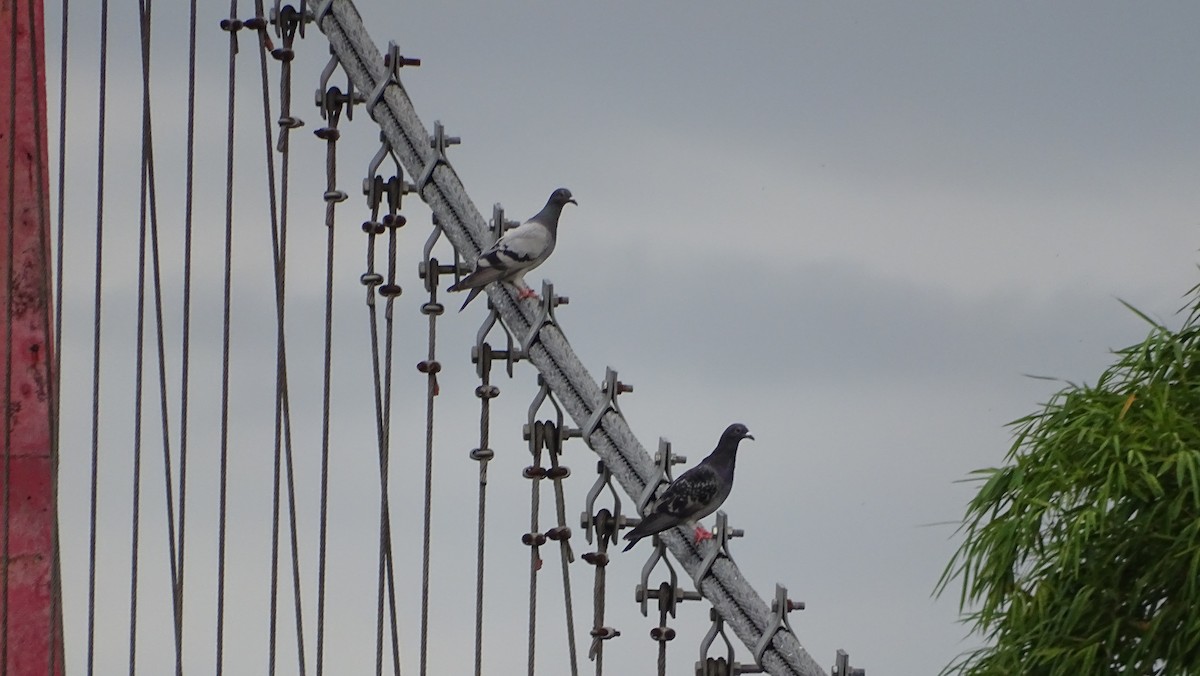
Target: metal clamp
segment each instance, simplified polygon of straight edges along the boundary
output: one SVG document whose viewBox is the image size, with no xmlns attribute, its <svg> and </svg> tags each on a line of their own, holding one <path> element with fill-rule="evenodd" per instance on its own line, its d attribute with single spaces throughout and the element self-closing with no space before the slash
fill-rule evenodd
<svg viewBox="0 0 1200 676">
<path fill-rule="evenodd" d="M 387 86 L 393 84 L 399 86 L 399 69 L 404 66 L 420 66 L 420 59 L 414 58 L 408 58 L 401 55 L 397 43 L 393 40 L 389 42 L 387 52 L 384 57 L 384 65 L 387 70 L 387 76 L 378 83 L 367 99 L 366 103 L 368 112 L 374 120 L 375 116 L 374 111 L 376 106 L 383 97 Z M 323 19 L 323 12 L 329 11 L 324 6 L 318 12 L 318 17 Z"/>
<path fill-rule="evenodd" d="M 590 437 L 600 425 L 602 418 L 606 413 L 612 412 L 624 417 L 616 398 L 620 394 L 634 391 L 632 385 L 621 383 L 617 378 L 617 371 L 610 367 L 606 367 L 605 382 L 602 387 L 605 398 L 603 403 L 593 411 L 588 420 L 582 428 L 583 438 L 590 443 Z"/>
<path fill-rule="evenodd" d="M 744 531 L 740 529 L 731 529 L 728 525 L 727 514 L 719 509 L 716 514 L 716 524 L 713 530 L 713 546 L 709 548 L 694 577 L 698 584 L 708 575 L 718 556 L 723 555 L 732 561 L 732 557 L 728 545 L 732 538 L 744 536 Z"/>
<path fill-rule="evenodd" d="M 765 669 L 760 666 L 752 665 L 742 665 L 734 659 L 734 647 L 724 630 L 724 621 L 715 608 L 710 608 L 710 618 L 712 622 L 708 631 L 700 643 L 699 654 L 699 660 L 695 666 L 696 676 L 737 676 L 741 674 L 764 673 Z M 717 636 L 721 637 L 726 647 L 726 656 L 721 658 L 710 658 L 708 654 Z"/>
<path fill-rule="evenodd" d="M 540 331 L 547 325 L 558 326 L 554 311 L 557 306 L 569 304 L 569 298 L 565 296 L 557 296 L 554 292 L 553 282 L 543 279 L 543 290 L 537 318 L 531 323 L 529 332 L 522 342 L 521 347 L 523 354 L 527 355 L 530 349 L 540 338 Z"/>
<path fill-rule="evenodd" d="M 777 632 L 785 629 L 795 635 L 788 619 L 788 613 L 793 610 L 804 610 L 804 602 L 794 602 L 788 598 L 786 588 L 776 583 L 776 594 L 771 606 L 771 619 L 755 647 L 754 652 L 755 663 L 761 665 L 763 655 Z"/>
<path fill-rule="evenodd" d="M 832 672 L 833 676 L 865 676 L 865 669 L 859 668 L 854 668 L 850 666 L 848 653 L 842 649 L 838 649 L 836 655 L 836 660 Z"/>
<path fill-rule="evenodd" d="M 654 478 L 647 482 L 645 487 L 637 502 L 637 511 L 638 515 L 644 515 L 658 488 L 664 485 L 669 485 L 673 480 L 671 466 L 686 462 L 686 456 L 674 455 L 671 450 L 671 442 L 665 438 L 659 437 L 659 449 L 654 456 L 656 467 Z"/>
<path fill-rule="evenodd" d="M 446 152 L 449 146 L 460 144 L 462 138 L 447 136 L 443 125 L 440 121 L 435 121 L 433 134 L 430 138 L 430 145 L 434 152 L 432 156 L 428 159 L 416 183 L 417 192 L 421 192 L 431 179 L 433 171 L 441 164 L 450 165 Z"/>
<path fill-rule="evenodd" d="M 620 529 L 627 523 L 621 512 L 621 501 L 619 493 L 612 484 L 612 474 L 608 467 L 602 462 L 597 462 L 598 477 L 590 489 L 585 500 L 585 509 L 581 516 L 581 526 L 584 530 L 585 537 L 588 544 L 593 544 L 593 533 L 602 540 L 615 541 Z M 613 499 L 613 508 L 606 519 L 604 524 L 600 524 L 600 513 L 595 510 L 596 502 L 603 489 L 607 488 Z"/>
</svg>

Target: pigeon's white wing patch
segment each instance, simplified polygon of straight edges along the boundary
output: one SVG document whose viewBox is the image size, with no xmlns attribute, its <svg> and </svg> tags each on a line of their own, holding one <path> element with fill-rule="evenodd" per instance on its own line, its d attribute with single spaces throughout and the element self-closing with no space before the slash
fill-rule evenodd
<svg viewBox="0 0 1200 676">
<path fill-rule="evenodd" d="M 502 271 L 516 271 L 532 267 L 545 258 L 553 246 L 553 240 L 548 229 L 538 223 L 526 222 L 502 236 L 494 245 L 481 255 L 478 263 L 479 267 L 496 269 Z"/>
</svg>

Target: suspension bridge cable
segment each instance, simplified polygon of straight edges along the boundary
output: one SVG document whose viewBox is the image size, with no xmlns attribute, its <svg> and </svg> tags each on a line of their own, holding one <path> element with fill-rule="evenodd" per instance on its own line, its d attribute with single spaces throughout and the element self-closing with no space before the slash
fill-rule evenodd
<svg viewBox="0 0 1200 676">
<path fill-rule="evenodd" d="M 98 132 L 95 265 L 94 272 L 92 402 L 89 525 L 89 554 L 86 673 L 90 676 L 94 673 L 95 643 L 95 605 L 96 579 L 99 436 L 101 317 L 101 294 L 103 238 L 103 221 L 106 132 L 108 29 L 108 0 L 101 0 L 100 22 Z"/>
<path fill-rule="evenodd" d="M 370 111 L 401 162 L 412 175 L 422 175 L 430 165 L 429 180 L 420 186 L 420 194 L 438 218 L 448 238 L 465 258 L 475 257 L 485 241 L 486 223 L 470 200 L 454 170 L 443 163 L 429 165 L 438 158 L 429 143 L 429 135 L 399 82 L 384 88 L 377 104 Z M 583 366 L 556 324 L 546 322 L 529 303 L 518 303 L 512 290 L 496 284 L 487 292 L 513 334 L 528 337 L 528 357 L 546 379 L 572 418 L 580 425 L 602 406 L 604 399 L 599 386 Z M 350 0 L 327 0 L 317 12 L 317 22 L 357 89 L 373 92 L 378 85 L 388 82 L 389 72 Z M 763 599 L 746 581 L 732 561 L 718 560 L 696 584 L 747 646 L 754 646 L 769 627 L 770 611 Z M 639 495 L 653 474 L 653 463 L 621 415 L 611 411 L 601 415 L 585 440 L 609 467 L 625 491 L 632 496 Z M 763 652 L 763 666 L 776 673 L 810 676 L 824 672 L 790 632 L 776 631 Z M 702 559 L 699 548 L 679 528 L 663 535 L 677 561 L 691 574 L 698 572 Z"/>
<path fill-rule="evenodd" d="M 272 128 L 267 60 L 269 46 L 266 31 L 262 0 L 255 0 L 256 15 L 252 27 L 256 29 L 259 48 L 264 136 L 276 308 L 276 383 L 272 529 L 268 673 L 273 675 L 275 671 L 276 648 L 278 565 L 281 455 L 287 476 L 289 528 L 292 560 L 293 594 L 296 628 L 299 671 L 302 676 L 306 673 L 304 650 L 302 610 L 295 499 L 290 408 L 287 369 L 284 314 L 285 310 L 287 223 L 289 156 L 286 140 L 291 126 L 282 122 L 290 113 L 290 60 L 283 59 L 284 72 L 281 79 L 281 140 L 279 146 L 282 155 L 279 193 L 276 192 L 276 176 L 271 132 Z M 287 37 L 284 48 L 290 50 L 291 38 Z"/>
<path fill-rule="evenodd" d="M 69 0 L 62 0 L 60 46 L 58 163 L 57 170 L 58 181 L 55 250 L 53 359 L 51 403 L 52 408 L 51 431 L 52 436 L 51 453 L 52 476 L 51 487 L 53 504 L 58 505 L 59 426 L 62 360 L 62 309 L 64 274 L 65 189 L 67 118 L 68 46 L 70 6 Z M 49 632 L 51 639 L 50 645 L 49 676 L 56 676 L 58 650 L 55 646 L 61 642 L 62 605 L 61 590 L 61 542 L 59 521 L 56 517 L 53 524 L 51 574 L 51 593 L 52 597 Z M 35 11 L 31 2 L 30 12 Z"/>
<path fill-rule="evenodd" d="M 236 79 L 236 58 L 238 51 L 237 35 L 242 23 L 237 18 L 237 0 L 230 0 L 230 17 L 222 22 L 222 27 L 229 33 L 226 158 L 225 213 L 223 284 L 222 350 L 219 460 L 218 537 L 216 632 L 216 675 L 221 676 L 223 670 L 226 548 L 228 474 L 230 331 L 232 272 L 235 107 Z"/>
<path fill-rule="evenodd" d="M 178 586 L 178 546 L 175 522 L 175 498 L 172 483 L 171 445 L 170 440 L 164 316 L 157 202 L 157 183 L 154 160 L 153 127 L 151 120 L 150 77 L 151 41 L 151 0 L 139 0 L 143 86 L 143 180 L 147 182 L 143 187 L 142 218 L 145 219 L 146 199 L 148 195 L 149 238 L 153 283 L 161 430 L 163 448 L 164 478 L 171 583 L 173 589 Z M 139 283 L 139 293 L 142 293 L 143 284 Z"/>
<path fill-rule="evenodd" d="M 185 164 L 183 284 L 180 370 L 180 414 L 179 447 L 177 555 L 176 574 L 173 589 L 173 603 L 176 676 L 183 676 L 183 646 L 186 531 L 186 506 L 190 356 L 190 337 L 194 188 L 196 72 L 197 0 L 190 0 L 188 38 L 188 81 Z"/>
<path fill-rule="evenodd" d="M 137 293 L 133 420 L 132 476 L 130 558 L 129 632 L 128 649 L 128 673 L 132 676 L 136 673 L 137 623 L 140 528 L 144 354 L 146 269 L 146 254 L 148 222 L 147 204 L 149 199 L 151 151 L 150 82 L 149 58 L 151 17 L 151 7 L 148 2 L 139 2 L 139 27 L 141 50 L 142 92 L 142 124 L 139 208 Z M 171 559 L 174 564 L 173 549 Z"/>
<path fill-rule="evenodd" d="M 325 195 L 326 257 L 323 372 L 319 534 L 318 551 L 318 572 L 316 654 L 315 670 L 316 676 L 322 676 L 324 663 L 328 506 L 331 390 L 332 374 L 332 345 L 335 220 L 336 205 L 347 196 L 337 189 L 337 142 L 341 135 L 337 128 L 342 105 L 335 88 L 322 92 L 321 111 L 328 125 L 314 133 L 326 141 L 326 190 Z M 350 99 L 346 105 L 354 105 Z"/>
</svg>

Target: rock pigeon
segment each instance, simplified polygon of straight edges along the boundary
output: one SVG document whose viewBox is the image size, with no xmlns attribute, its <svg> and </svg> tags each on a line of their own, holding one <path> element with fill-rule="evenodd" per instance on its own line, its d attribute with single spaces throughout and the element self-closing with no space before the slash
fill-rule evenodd
<svg viewBox="0 0 1200 676">
<path fill-rule="evenodd" d="M 754 439 L 745 425 L 736 422 L 725 429 L 715 450 L 697 465 L 684 473 L 671 483 L 658 499 L 651 513 L 647 514 L 623 539 L 631 541 L 624 551 L 628 551 L 641 539 L 685 523 L 695 526 L 696 542 L 713 538 L 712 533 L 695 523 L 717 510 L 729 495 L 732 487 L 736 455 L 739 443 L 743 439 Z"/>
<path fill-rule="evenodd" d="M 552 193 L 543 209 L 537 214 L 519 226 L 504 234 L 478 258 L 474 271 L 449 288 L 450 291 L 471 290 L 461 308 L 460 313 L 490 282 L 501 281 L 510 282 L 520 290 L 519 298 L 537 297 L 536 292 L 524 284 L 524 275 L 547 259 L 555 248 L 558 222 L 563 207 L 568 203 L 577 204 L 570 190 L 561 187 Z"/>
</svg>

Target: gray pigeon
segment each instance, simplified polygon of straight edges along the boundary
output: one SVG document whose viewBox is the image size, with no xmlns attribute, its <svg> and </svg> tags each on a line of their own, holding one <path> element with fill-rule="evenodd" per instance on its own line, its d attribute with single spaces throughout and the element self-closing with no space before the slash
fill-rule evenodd
<svg viewBox="0 0 1200 676">
<path fill-rule="evenodd" d="M 537 292 L 525 285 L 524 275 L 545 261 L 555 248 L 558 222 L 563 207 L 568 203 L 577 204 L 570 190 L 561 187 L 552 193 L 543 209 L 537 214 L 519 226 L 504 234 L 478 258 L 474 271 L 449 288 L 450 291 L 471 290 L 461 308 L 460 312 L 491 282 L 508 281 L 519 289 L 519 299 L 537 297 Z"/>
<path fill-rule="evenodd" d="M 671 483 L 658 499 L 652 512 L 645 516 L 638 525 L 625 535 L 624 539 L 630 541 L 623 551 L 628 551 L 641 539 L 685 523 L 695 526 L 697 543 L 703 540 L 712 538 L 712 534 L 696 522 L 717 510 L 729 495 L 732 487 L 736 455 L 739 443 L 743 439 L 754 439 L 745 425 L 736 423 L 729 426 L 723 433 L 715 450 L 697 465 L 684 473 Z"/>
</svg>

